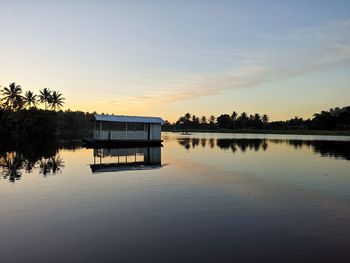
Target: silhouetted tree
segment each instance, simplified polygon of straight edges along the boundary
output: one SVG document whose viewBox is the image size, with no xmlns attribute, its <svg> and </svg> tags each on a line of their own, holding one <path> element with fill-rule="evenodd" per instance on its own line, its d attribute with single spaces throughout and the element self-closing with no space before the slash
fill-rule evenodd
<svg viewBox="0 0 350 263">
<path fill-rule="evenodd" d="M 201 124 L 204 126 L 206 126 L 207 122 L 207 120 L 206 116 L 202 116 L 201 119 Z"/>
<path fill-rule="evenodd" d="M 267 114 L 264 114 L 262 117 L 262 121 L 264 125 L 264 129 L 266 129 L 266 125 L 268 124 L 269 118 Z"/>
<path fill-rule="evenodd" d="M 197 116 L 193 115 L 192 118 L 192 126 L 191 124 L 192 128 L 199 128 L 200 124 L 199 118 Z"/>
<path fill-rule="evenodd" d="M 28 106 L 29 108 L 32 107 L 36 107 L 37 101 L 37 96 L 31 91 L 26 91 L 26 92 L 23 98 L 24 102 L 24 105 Z"/>
<path fill-rule="evenodd" d="M 262 124 L 262 122 L 261 117 L 259 113 L 255 113 L 253 118 L 254 120 L 254 128 L 258 129 L 261 128 Z"/>
<path fill-rule="evenodd" d="M 214 115 L 211 115 L 209 119 L 209 123 L 211 128 L 215 128 L 215 123 L 216 119 Z"/>
<path fill-rule="evenodd" d="M 9 87 L 4 87 L 2 91 L 2 95 L 3 95 L 2 101 L 3 101 L 5 106 L 11 110 L 17 110 L 22 108 L 23 104 L 23 97 L 21 96 L 22 92 L 22 89 L 20 85 L 16 85 L 14 82 L 9 84 Z"/>
<path fill-rule="evenodd" d="M 186 113 L 185 116 L 184 116 L 186 121 L 190 121 L 191 119 L 191 114 L 190 113 Z"/>
<path fill-rule="evenodd" d="M 239 114 L 235 111 L 233 111 L 231 115 L 232 122 L 234 130 L 236 127 L 236 123 L 238 115 Z"/>
<path fill-rule="evenodd" d="M 51 91 L 49 89 L 45 88 L 44 89 L 40 91 L 39 100 L 42 103 L 44 103 L 45 109 L 46 110 L 47 110 L 47 106 L 50 104 L 51 100 Z"/>
<path fill-rule="evenodd" d="M 218 127 L 226 129 L 230 129 L 232 126 L 232 121 L 231 117 L 227 114 L 224 114 L 220 115 L 217 119 L 217 121 Z"/>
<path fill-rule="evenodd" d="M 55 109 L 59 109 L 64 106 L 63 105 L 65 98 L 62 97 L 62 94 L 56 91 L 53 91 L 51 95 L 51 97 L 49 103 L 50 107 L 55 111 L 57 110 Z"/>
<path fill-rule="evenodd" d="M 247 114 L 246 112 L 242 112 L 239 118 L 239 119 L 241 123 L 242 128 L 244 129 L 245 127 L 245 125 L 248 120 Z"/>
</svg>

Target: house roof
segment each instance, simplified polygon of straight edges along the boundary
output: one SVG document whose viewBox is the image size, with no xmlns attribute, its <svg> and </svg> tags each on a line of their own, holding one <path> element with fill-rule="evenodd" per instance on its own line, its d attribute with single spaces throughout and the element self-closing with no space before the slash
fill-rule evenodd
<svg viewBox="0 0 350 263">
<path fill-rule="evenodd" d="M 114 115 L 104 115 L 94 114 L 94 116 L 95 120 L 100 121 L 113 122 L 132 123 L 152 123 L 163 124 L 164 122 L 161 118 L 157 117 L 150 117 L 134 116 Z"/>
</svg>

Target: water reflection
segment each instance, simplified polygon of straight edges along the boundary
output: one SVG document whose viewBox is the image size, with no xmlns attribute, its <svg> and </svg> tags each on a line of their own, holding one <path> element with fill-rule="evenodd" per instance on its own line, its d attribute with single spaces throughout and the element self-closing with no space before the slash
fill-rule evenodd
<svg viewBox="0 0 350 263">
<path fill-rule="evenodd" d="M 93 162 L 90 166 L 93 173 L 100 172 L 111 172 L 131 170 L 144 170 L 160 168 L 161 166 L 161 147 L 138 147 L 134 148 L 115 148 L 111 149 L 101 148 L 97 148 L 93 149 Z"/>
<path fill-rule="evenodd" d="M 343 159 L 350 160 L 350 141 L 337 141 L 297 140 L 268 139 L 248 139 L 244 138 L 240 139 L 225 139 L 203 138 L 178 138 L 177 140 L 179 144 L 188 150 L 193 149 L 200 146 L 204 148 L 208 147 L 212 149 L 216 147 L 223 150 L 231 150 L 234 154 L 238 149 L 243 153 L 247 151 L 267 151 L 269 144 L 283 144 L 291 146 L 296 149 L 300 149 L 304 147 L 310 148 L 317 154 L 321 154 L 321 156 L 328 157 L 339 158 Z"/>
<path fill-rule="evenodd" d="M 39 168 L 39 173 L 44 176 L 53 175 L 59 173 L 64 166 L 64 162 L 58 153 L 60 147 L 58 141 L 50 139 L 52 140 L 31 141 L 30 143 L 22 143 L 15 145 L 4 142 L 0 142 L 0 174 L 2 178 L 7 179 L 11 182 L 14 182 L 21 179 L 23 173 L 31 173 L 35 168 Z"/>
<path fill-rule="evenodd" d="M 295 140 L 292 136 L 285 138 L 277 137 L 248 139 L 228 138 L 243 135 L 195 134 L 196 138 L 177 139 L 176 135 L 164 140 L 163 148 L 85 149 L 78 146 L 48 144 L 7 147 L 0 144 L 0 153 L 9 177 L 16 178 L 22 176 L 21 183 L 11 184 L 6 180 L 0 180 L 0 226 L 1 262 L 35 262 L 45 258 L 58 262 L 121 262 L 143 262 L 152 255 L 152 262 L 282 262 L 332 262 L 347 262 L 350 240 L 350 192 L 349 161 L 322 158 L 321 155 L 349 159 L 349 142 L 328 142 Z M 43 180 L 44 175 L 34 178 L 25 172 L 53 174 L 54 170 L 63 174 Z M 99 174 L 91 172 L 90 164 L 100 166 Z"/>
<path fill-rule="evenodd" d="M 64 167 L 64 163 L 62 159 L 59 155 L 55 155 L 48 158 L 43 158 L 39 161 L 40 173 L 41 174 L 45 176 L 49 174 L 56 174 L 60 172 L 61 172 L 61 168 Z"/>
<path fill-rule="evenodd" d="M 267 139 L 220 139 L 208 138 L 210 139 L 203 138 L 197 139 L 199 138 L 179 138 L 178 143 L 188 150 L 192 148 L 193 149 L 201 145 L 201 147 L 206 148 L 207 145 L 209 148 L 213 148 L 216 146 L 224 150 L 230 149 L 234 152 L 236 152 L 238 148 L 244 153 L 247 149 L 257 151 L 261 150 L 265 151 L 268 148 Z"/>
</svg>

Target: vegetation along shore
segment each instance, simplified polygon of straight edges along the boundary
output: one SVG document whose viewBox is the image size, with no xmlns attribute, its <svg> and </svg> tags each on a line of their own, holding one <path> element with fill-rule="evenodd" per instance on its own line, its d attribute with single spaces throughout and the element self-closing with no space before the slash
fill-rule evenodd
<svg viewBox="0 0 350 263">
<path fill-rule="evenodd" d="M 62 110 L 65 100 L 62 93 L 57 91 L 44 88 L 37 93 L 30 90 L 24 91 L 21 86 L 11 82 L 7 87 L 1 87 L 0 96 L 0 139 L 15 139 L 13 140 L 53 136 L 63 139 L 75 140 L 91 136 L 93 127 L 93 113 L 78 111 Z M 239 113 L 234 111 L 230 114 L 222 114 L 217 117 L 213 115 L 208 117 L 204 116 L 200 117 L 187 113 L 179 118 L 176 122 L 172 123 L 166 120 L 161 130 L 168 131 L 179 132 L 211 132 L 234 133 L 299 134 L 332 135 L 350 135 L 350 106 L 340 108 L 333 108 L 327 111 L 316 113 L 309 119 L 304 119 L 297 117 L 284 121 L 270 121 L 269 115 L 260 113 L 249 114 L 245 112 Z"/>
<path fill-rule="evenodd" d="M 200 132 L 212 132 L 235 133 L 262 133 L 285 134 L 306 134 L 329 135 L 350 135 L 350 106 L 331 109 L 328 111 L 323 111 L 319 113 L 315 113 L 312 118 L 306 120 L 296 117 L 286 121 L 269 121 L 269 116 L 265 114 L 262 115 L 258 113 L 250 114 L 243 112 L 239 115 L 235 110 L 230 114 L 221 114 L 220 116 L 216 117 L 212 115 L 209 118 L 205 116 L 199 117 L 187 113 L 181 117 L 174 123 L 165 122 L 163 129 L 167 131 Z"/>
</svg>

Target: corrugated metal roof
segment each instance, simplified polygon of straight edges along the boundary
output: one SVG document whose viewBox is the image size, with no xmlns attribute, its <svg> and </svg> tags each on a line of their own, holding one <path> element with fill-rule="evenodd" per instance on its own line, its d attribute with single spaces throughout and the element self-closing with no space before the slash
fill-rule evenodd
<svg viewBox="0 0 350 263">
<path fill-rule="evenodd" d="M 161 118 L 157 117 L 150 117 L 134 116 L 114 115 L 104 115 L 94 114 L 95 119 L 98 121 L 118 122 L 120 122 L 127 123 L 125 122 L 132 123 L 154 123 L 163 124 L 164 122 Z"/>
</svg>

